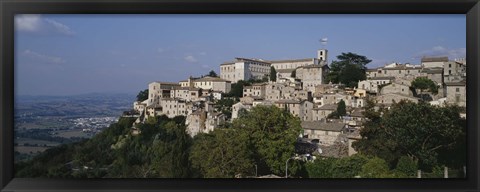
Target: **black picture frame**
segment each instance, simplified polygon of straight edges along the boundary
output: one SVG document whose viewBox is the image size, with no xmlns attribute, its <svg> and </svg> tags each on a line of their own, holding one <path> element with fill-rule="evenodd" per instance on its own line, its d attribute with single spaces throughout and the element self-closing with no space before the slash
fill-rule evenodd
<svg viewBox="0 0 480 192">
<path fill-rule="evenodd" d="M 478 131 L 479 119 L 479 99 L 478 77 L 480 73 L 478 66 L 479 62 L 480 30 L 480 4 L 478 0 L 319 0 L 249 0 L 245 1 L 229 0 L 169 0 L 151 1 L 119 0 L 115 1 L 75 0 L 4 0 L 0 2 L 1 19 L 0 24 L 1 42 L 1 50 L 0 55 L 1 61 L 0 128 L 0 188 L 4 191 L 394 191 L 479 191 L 479 142 L 480 136 Z M 87 179 L 77 180 L 55 179 L 40 179 L 14 178 L 13 147 L 14 59 L 14 14 L 29 14 L 27 13 L 48 14 L 156 14 L 208 14 L 232 13 L 253 14 L 373 14 L 465 14 L 467 23 L 467 61 L 468 65 L 467 76 L 467 114 L 468 170 L 466 179 L 307 179 Z"/>
</svg>

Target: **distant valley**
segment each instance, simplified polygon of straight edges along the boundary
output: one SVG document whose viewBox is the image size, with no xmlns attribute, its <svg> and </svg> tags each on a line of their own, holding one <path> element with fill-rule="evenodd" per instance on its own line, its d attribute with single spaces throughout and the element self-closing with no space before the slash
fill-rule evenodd
<svg viewBox="0 0 480 192">
<path fill-rule="evenodd" d="M 102 131 L 102 129 L 117 121 L 122 112 L 130 109 L 135 98 L 135 94 L 113 94 L 93 93 L 73 96 L 21 96 L 15 97 L 15 115 L 14 119 L 15 135 L 15 161 L 29 159 L 40 152 L 52 147 L 63 144 L 80 141 L 84 139 L 89 138 Z"/>
</svg>

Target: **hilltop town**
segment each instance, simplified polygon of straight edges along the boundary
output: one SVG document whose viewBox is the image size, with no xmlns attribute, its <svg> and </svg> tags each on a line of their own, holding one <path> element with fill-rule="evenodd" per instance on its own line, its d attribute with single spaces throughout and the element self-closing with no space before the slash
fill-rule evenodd
<svg viewBox="0 0 480 192">
<path fill-rule="evenodd" d="M 351 87 L 326 81 L 330 68 L 327 62 L 328 54 L 327 49 L 319 49 L 315 58 L 294 59 L 286 60 L 270 60 L 242 58 L 238 57 L 231 61 L 220 64 L 220 76 L 189 77 L 179 82 L 170 82 L 156 81 L 148 84 L 148 99 L 133 102 L 133 111 L 125 112 L 124 116 L 137 117 L 131 131 L 132 135 L 142 134 L 137 125 L 144 123 L 150 118 L 163 115 L 173 118 L 177 116 L 185 116 L 186 132 L 192 137 L 200 133 L 208 133 L 232 121 L 258 105 L 274 106 L 287 110 L 293 115 L 300 119 L 304 134 L 299 135 L 299 141 L 307 143 L 315 143 L 320 147 L 319 153 L 328 156 L 336 156 L 338 148 L 332 146 L 345 146 L 347 155 L 351 155 L 357 153 L 352 147 L 352 142 L 362 138 L 359 134 L 365 121 L 364 108 L 368 100 L 372 100 L 377 107 L 388 108 L 393 104 L 405 100 L 417 103 L 423 100 L 433 105 L 440 106 L 451 104 L 466 108 L 466 59 L 451 60 L 447 57 L 422 57 L 419 64 L 402 63 L 395 63 L 387 64 L 382 67 L 366 69 L 366 79 L 357 82 L 355 86 Z M 415 80 L 421 78 L 433 81 L 436 86 L 436 90 L 422 89 L 411 85 Z M 232 87 L 240 81 L 248 81 L 253 82 L 243 87 L 241 97 L 237 98 L 231 95 Z M 336 115 L 340 103 L 345 105 L 346 114 Z M 231 106 L 220 104 L 226 100 L 234 101 Z M 466 114 L 462 112 L 461 116 L 465 118 Z"/>
</svg>

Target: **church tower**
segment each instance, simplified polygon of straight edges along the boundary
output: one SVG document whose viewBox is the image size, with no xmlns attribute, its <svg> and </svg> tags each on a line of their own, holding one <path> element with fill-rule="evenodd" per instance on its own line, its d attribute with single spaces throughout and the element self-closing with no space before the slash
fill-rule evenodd
<svg viewBox="0 0 480 192">
<path fill-rule="evenodd" d="M 328 55 L 328 51 L 325 49 L 320 49 L 319 51 L 318 49 L 317 55 L 317 59 L 318 59 L 320 63 L 327 63 Z"/>
</svg>

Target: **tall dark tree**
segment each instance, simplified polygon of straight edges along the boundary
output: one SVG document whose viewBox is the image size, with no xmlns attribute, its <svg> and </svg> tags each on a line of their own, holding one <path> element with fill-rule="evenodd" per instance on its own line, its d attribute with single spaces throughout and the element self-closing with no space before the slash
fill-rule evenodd
<svg viewBox="0 0 480 192">
<path fill-rule="evenodd" d="M 348 87 L 355 87 L 358 83 L 358 81 L 366 79 L 366 65 L 372 61 L 365 56 L 354 54 L 356 53 L 347 52 L 349 53 L 343 53 L 337 57 L 338 61 L 333 61 L 331 65 L 330 64 L 330 69 L 329 73 L 326 78 L 328 82 L 337 83 L 341 83 Z"/>
<path fill-rule="evenodd" d="M 271 65 L 270 72 L 270 81 L 274 81 L 275 82 L 276 81 L 276 77 L 277 73 L 274 67 L 272 66 Z"/>
<path fill-rule="evenodd" d="M 213 70 L 211 70 L 207 75 L 207 76 L 214 77 L 218 77 L 217 73 Z"/>
<path fill-rule="evenodd" d="M 148 89 L 146 89 L 144 90 L 139 92 L 136 97 L 137 101 L 141 101 L 140 102 L 148 99 Z"/>
<path fill-rule="evenodd" d="M 346 114 L 346 105 L 344 101 L 343 100 L 343 99 L 338 103 L 336 112 L 339 117 L 347 115 Z"/>
</svg>

